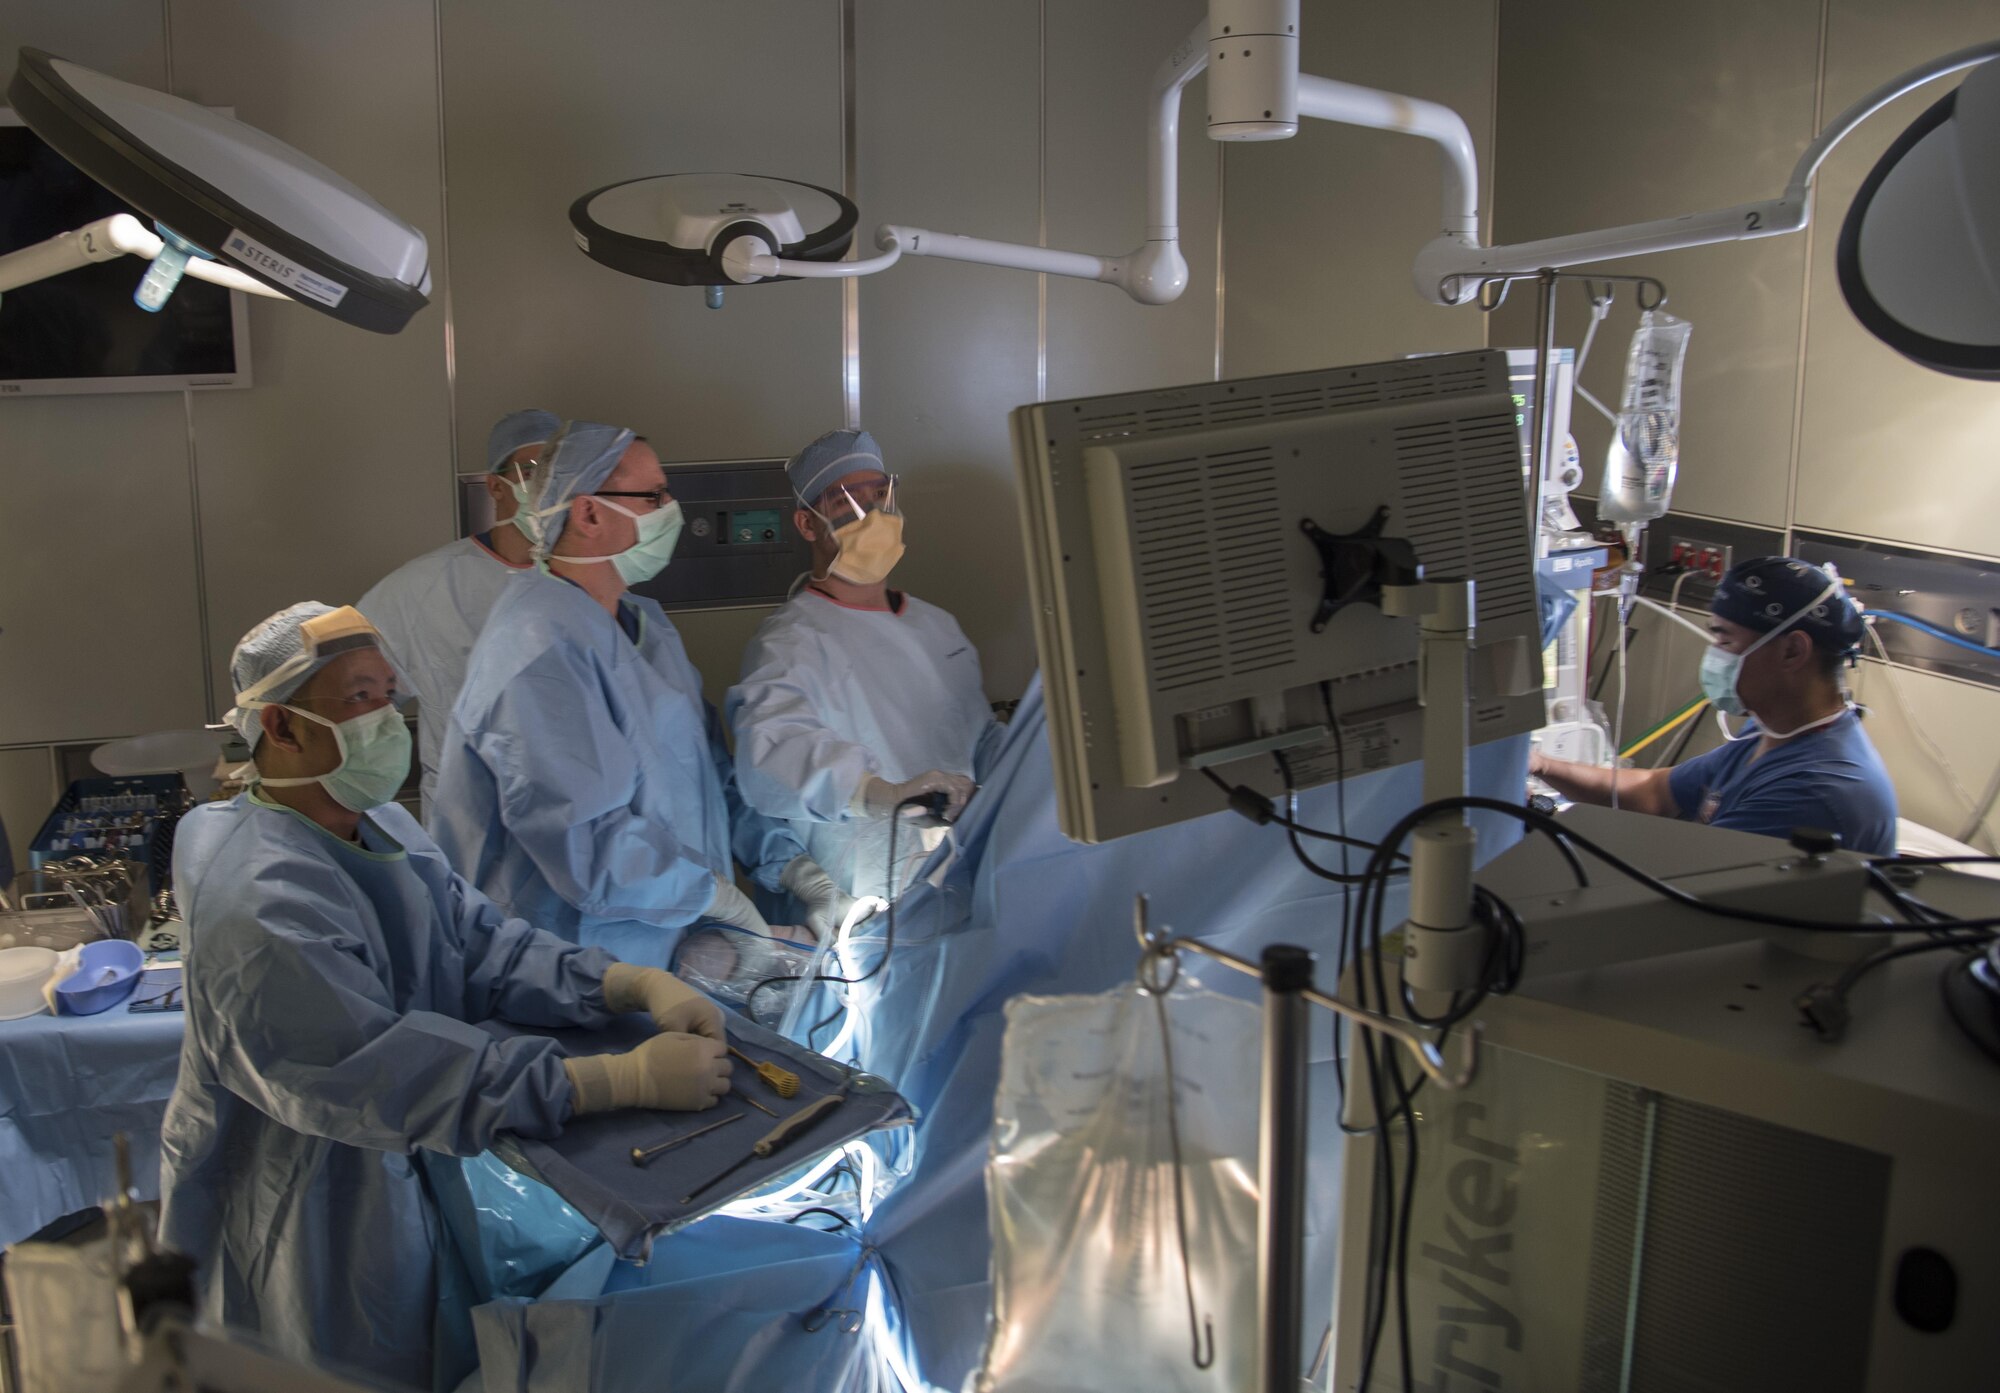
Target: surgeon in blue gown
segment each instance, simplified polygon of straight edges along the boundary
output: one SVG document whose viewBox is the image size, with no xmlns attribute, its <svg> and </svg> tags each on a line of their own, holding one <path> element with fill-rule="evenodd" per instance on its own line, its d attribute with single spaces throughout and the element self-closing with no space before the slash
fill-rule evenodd
<svg viewBox="0 0 2000 1393">
<path fill-rule="evenodd" d="M 533 538 L 537 568 L 509 580 L 473 649 L 441 761 L 438 796 L 428 822 L 460 872 L 507 910 L 582 944 L 604 947 L 624 961 L 665 967 L 689 928 L 708 922 L 767 941 L 772 929 L 733 881 L 737 859 L 770 891 L 804 848 L 788 829 L 742 805 L 722 729 L 674 627 L 655 601 L 628 592 L 668 564 L 681 530 L 681 511 L 652 446 L 625 429 L 572 421 L 528 472 L 517 520 Z"/>
<path fill-rule="evenodd" d="M 181 821 L 174 850 L 177 896 L 188 925 L 186 1029 L 177 1084 L 164 1122 L 162 1242 L 200 1263 L 206 1316 L 255 1333 L 290 1358 L 341 1365 L 400 1386 L 449 1387 L 467 1372 L 434 1337 L 445 1273 L 444 1230 L 414 1153 L 479 1154 L 501 1130 L 546 1139 L 575 1115 L 628 1107 L 703 1110 L 729 1089 L 730 1067 L 718 1008 L 667 973 L 623 964 L 506 916 L 455 873 L 413 819 L 390 801 L 410 768 L 410 742 L 378 635 L 357 610 L 303 603 L 252 629 L 231 659 L 238 700 L 230 718 L 254 752 L 253 789 L 231 801 L 198 808 Z M 540 1026 L 603 1026 L 613 1013 L 648 1010 L 660 1032 L 629 1053 L 564 1060 L 544 1037 L 499 1038 L 476 1025 L 489 1017 Z"/>
</svg>

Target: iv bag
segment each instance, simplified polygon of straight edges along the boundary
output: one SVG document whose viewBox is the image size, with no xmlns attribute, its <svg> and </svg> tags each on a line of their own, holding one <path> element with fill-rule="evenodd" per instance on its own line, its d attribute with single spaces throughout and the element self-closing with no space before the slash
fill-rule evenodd
<svg viewBox="0 0 2000 1393">
<path fill-rule="evenodd" d="M 992 1244 L 993 1307 L 981 1366 L 966 1387 L 973 1393 L 1219 1393 L 1254 1383 L 1256 1346 L 1257 1163 L 1260 1014 L 1245 1002 L 1202 990 L 1186 976 L 1165 998 L 1150 996 L 1131 983 L 1102 995 L 1017 998 L 1010 1000 L 986 1181 Z M 1196 1326 L 1206 1330 L 1209 1367 L 1195 1367 Z M 1162 1034 L 1172 1041 L 1170 1071 Z"/>
<path fill-rule="evenodd" d="M 1682 368 L 1692 325 L 1662 311 L 1644 311 L 1628 352 L 1623 392 L 1614 437 L 1607 451 L 1597 510 L 1600 520 L 1617 523 L 1648 522 L 1666 514 L 1677 472 Z"/>
</svg>

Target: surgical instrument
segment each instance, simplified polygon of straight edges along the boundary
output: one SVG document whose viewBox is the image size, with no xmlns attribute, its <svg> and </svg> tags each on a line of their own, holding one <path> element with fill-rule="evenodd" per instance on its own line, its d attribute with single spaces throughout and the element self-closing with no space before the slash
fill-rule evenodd
<svg viewBox="0 0 2000 1393">
<path fill-rule="evenodd" d="M 732 1087 L 731 1094 L 761 1111 L 768 1116 L 775 1118 L 780 1116 L 766 1105 L 753 1098 L 741 1091 Z"/>
<path fill-rule="evenodd" d="M 701 1136 L 742 1119 L 745 1114 L 734 1114 L 713 1123 L 675 1137 L 649 1148 L 634 1147 L 630 1151 L 632 1162 L 635 1166 L 643 1167 L 654 1157 L 676 1148 Z"/>
<path fill-rule="evenodd" d="M 751 1161 L 769 1157 L 825 1114 L 839 1106 L 844 1100 L 844 1094 L 837 1093 L 825 1095 L 785 1118 L 778 1125 L 755 1143 L 750 1151 L 684 1197 L 682 1203 L 689 1203 Z"/>
<path fill-rule="evenodd" d="M 795 1073 L 768 1061 L 756 1060 L 731 1045 L 728 1052 L 752 1067 L 758 1076 L 782 1098 L 789 1099 L 797 1095 L 800 1085 L 800 1077 Z"/>
</svg>

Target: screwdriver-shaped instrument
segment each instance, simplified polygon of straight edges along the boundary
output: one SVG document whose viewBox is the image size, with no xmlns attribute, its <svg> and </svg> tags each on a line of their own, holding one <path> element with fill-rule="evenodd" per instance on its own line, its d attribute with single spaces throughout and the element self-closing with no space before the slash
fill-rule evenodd
<svg viewBox="0 0 2000 1393">
<path fill-rule="evenodd" d="M 751 1151 L 683 1197 L 682 1204 L 689 1203 L 754 1159 L 767 1158 L 807 1129 L 821 1117 L 844 1102 L 843 1094 L 829 1094 L 821 1097 L 787 1117 L 752 1146 Z"/>
<path fill-rule="evenodd" d="M 788 1099 L 797 1095 L 800 1087 L 799 1074 L 768 1061 L 756 1060 L 731 1045 L 728 1052 L 753 1067 L 758 1076 L 782 1098 Z"/>
<path fill-rule="evenodd" d="M 642 1167 L 655 1157 L 689 1142 L 705 1134 L 742 1119 L 746 1115 L 738 1113 L 668 1140 L 650 1148 L 632 1148 L 630 1153 L 633 1164 Z"/>
</svg>

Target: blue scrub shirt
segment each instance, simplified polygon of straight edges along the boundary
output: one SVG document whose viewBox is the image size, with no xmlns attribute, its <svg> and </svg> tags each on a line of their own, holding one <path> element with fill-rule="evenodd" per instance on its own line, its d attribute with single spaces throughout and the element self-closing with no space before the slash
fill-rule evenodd
<svg viewBox="0 0 2000 1393">
<path fill-rule="evenodd" d="M 1760 739 L 1743 739 L 1689 760 L 1672 771 L 1669 788 L 1682 817 L 1719 827 L 1784 838 L 1801 825 L 1838 831 L 1847 849 L 1869 854 L 1892 854 L 1895 850 L 1897 806 L 1893 783 L 1855 713 L 1851 712 L 1827 727 L 1798 736 L 1757 757 Z"/>
</svg>

